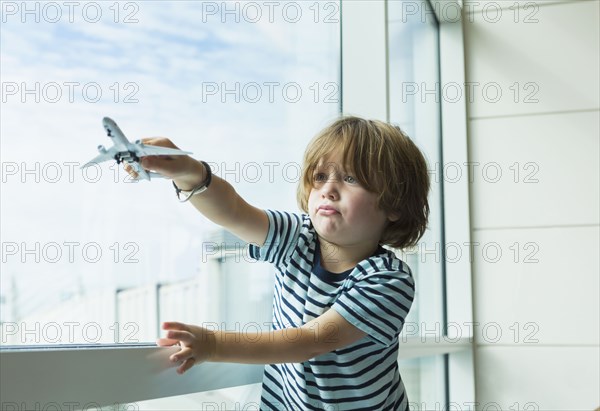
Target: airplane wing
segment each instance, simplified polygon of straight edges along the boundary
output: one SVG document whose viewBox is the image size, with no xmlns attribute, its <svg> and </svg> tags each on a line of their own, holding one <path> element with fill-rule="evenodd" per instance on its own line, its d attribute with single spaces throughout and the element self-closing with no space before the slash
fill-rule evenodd
<svg viewBox="0 0 600 411">
<path fill-rule="evenodd" d="M 136 143 L 132 147 L 138 157 L 154 155 L 187 155 L 193 153 L 175 149 L 170 148 L 155 146 L 147 145 L 142 143 Z"/>
<path fill-rule="evenodd" d="M 114 157 L 117 151 L 114 147 L 109 148 L 111 149 L 106 150 L 98 155 L 87 163 L 81 166 L 81 168 L 85 168 L 98 163 L 111 160 L 114 160 Z"/>
</svg>

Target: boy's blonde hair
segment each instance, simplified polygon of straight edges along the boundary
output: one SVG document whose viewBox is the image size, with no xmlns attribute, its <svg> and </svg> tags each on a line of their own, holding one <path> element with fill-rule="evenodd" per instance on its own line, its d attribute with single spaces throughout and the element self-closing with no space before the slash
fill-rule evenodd
<svg viewBox="0 0 600 411">
<path fill-rule="evenodd" d="M 380 121 L 348 116 L 339 119 L 319 133 L 309 144 L 304 154 L 303 169 L 297 192 L 298 203 L 303 212 L 308 212 L 308 197 L 314 185 L 313 178 L 314 171 L 327 156 L 338 149 L 342 151 L 344 166 L 359 182 L 365 189 L 378 195 L 378 206 L 385 212 L 398 218 L 395 222 L 389 222 L 383 233 L 379 243 L 402 249 L 416 245 L 426 230 L 429 213 L 428 196 L 430 184 L 427 166 L 424 156 L 408 136 L 403 133 L 399 127 Z"/>
</svg>

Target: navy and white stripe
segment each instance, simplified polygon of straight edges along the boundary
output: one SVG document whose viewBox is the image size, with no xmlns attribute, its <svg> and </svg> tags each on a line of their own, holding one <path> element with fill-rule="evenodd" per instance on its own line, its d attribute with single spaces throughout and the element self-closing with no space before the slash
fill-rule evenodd
<svg viewBox="0 0 600 411">
<path fill-rule="evenodd" d="M 375 255 L 362 261 L 346 275 L 332 275 L 319 267 L 318 238 L 308 216 L 268 210 L 269 231 L 263 247 L 250 246 L 250 257 L 273 263 L 277 270 L 273 306 L 273 330 L 300 326 L 319 316 L 329 309 L 333 309 L 366 334 L 364 338 L 348 346 L 314 358 L 305 362 L 267 365 L 264 374 L 261 410 L 408 410 L 408 399 L 397 367 L 398 337 L 414 298 L 414 282 L 409 267 L 390 251 L 380 248 Z"/>
</svg>

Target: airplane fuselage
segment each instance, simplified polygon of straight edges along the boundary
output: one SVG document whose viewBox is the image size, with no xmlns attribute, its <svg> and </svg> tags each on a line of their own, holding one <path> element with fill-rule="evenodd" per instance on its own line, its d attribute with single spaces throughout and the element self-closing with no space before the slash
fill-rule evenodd
<svg viewBox="0 0 600 411">
<path fill-rule="evenodd" d="M 119 164 L 124 161 L 128 163 L 137 162 L 139 161 L 139 157 L 134 153 L 136 152 L 130 150 L 130 143 L 116 123 L 109 118 L 103 118 L 103 125 L 107 133 L 107 136 L 113 140 L 113 145 L 118 151 L 114 158 L 117 162 Z"/>
</svg>

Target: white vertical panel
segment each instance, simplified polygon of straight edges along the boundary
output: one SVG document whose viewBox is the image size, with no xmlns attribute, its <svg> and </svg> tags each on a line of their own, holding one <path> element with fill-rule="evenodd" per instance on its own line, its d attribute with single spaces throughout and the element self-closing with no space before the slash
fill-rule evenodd
<svg viewBox="0 0 600 411">
<path fill-rule="evenodd" d="M 387 77 L 387 54 L 386 13 L 385 0 L 354 0 L 342 2 L 342 109 L 344 114 L 350 114 L 373 119 L 388 120 Z"/>
<path fill-rule="evenodd" d="M 600 131 L 600 112 L 570 112 L 545 115 L 491 118 L 471 121 L 470 159 L 474 166 L 472 190 L 473 198 L 473 227 L 477 229 L 509 227 L 530 227 L 598 224 L 600 220 L 598 211 L 600 207 L 600 143 L 598 138 Z"/>
<path fill-rule="evenodd" d="M 478 349 L 476 359 L 478 366 L 478 400 L 481 410 L 538 410 L 542 411 L 585 410 L 595 410 L 600 404 L 599 392 L 600 380 L 600 352 L 597 347 L 580 347 L 553 346 L 532 348 L 512 347 L 486 347 Z"/>
<path fill-rule="evenodd" d="M 442 174 L 444 181 L 445 235 L 446 243 L 460 244 L 464 252 L 463 258 L 454 262 L 446 262 L 448 320 L 457 322 L 472 321 L 471 274 L 469 248 L 462 246 L 470 241 L 469 179 L 464 164 L 468 161 L 467 138 L 466 105 L 464 99 L 456 103 L 442 97 L 442 144 L 444 168 Z M 442 84 L 456 83 L 463 84 L 465 78 L 462 23 L 441 23 L 440 28 L 440 76 Z M 450 176 L 444 171 L 451 168 L 462 171 L 459 179 L 458 174 Z"/>
<path fill-rule="evenodd" d="M 432 7 L 437 19 L 441 24 L 446 23 L 456 23 L 460 22 L 461 18 L 462 7 L 462 0 L 430 0 Z"/>
<path fill-rule="evenodd" d="M 474 269 L 479 276 L 474 288 L 478 323 L 475 342 L 479 345 L 494 345 L 505 344 L 535 347 L 546 345 L 559 345 L 600 344 L 600 308 L 598 296 L 600 288 L 600 263 L 598 257 L 600 230 L 596 227 L 562 227 L 531 229 L 476 230 L 472 241 L 480 246 L 474 247 Z"/>
<path fill-rule="evenodd" d="M 446 255 L 446 309 L 448 322 L 462 325 L 471 323 L 473 319 L 472 286 L 469 248 L 461 246 L 470 242 L 470 218 L 468 177 L 464 171 L 461 178 L 449 180 L 442 170 L 444 205 L 445 246 L 448 251 L 448 244 L 460 244 L 464 256 L 457 261 L 449 262 L 449 255 Z M 457 102 L 447 99 L 442 91 L 442 150 L 444 171 L 450 165 L 459 165 L 458 169 L 463 169 L 463 165 L 468 161 L 467 138 L 467 122 L 466 103 L 464 98 Z M 464 84 L 465 78 L 463 31 L 462 22 L 440 21 L 440 80 L 442 85 L 453 83 Z M 449 398 L 451 403 L 468 404 L 475 400 L 475 391 L 473 350 L 450 354 L 448 366 L 449 384 Z M 471 337 L 468 333 L 468 327 L 448 327 L 448 337 Z M 460 335 L 455 334 L 460 329 Z"/>
<path fill-rule="evenodd" d="M 534 8 L 519 2 L 508 2 L 499 21 L 481 11 L 489 2 L 481 2 L 480 7 L 465 16 L 467 81 L 482 84 L 493 82 L 503 85 L 504 99 L 497 102 L 486 101 L 479 88 L 469 106 L 472 161 L 502 164 L 506 182 L 472 184 L 473 226 L 496 229 L 477 231 L 473 241 L 499 244 L 504 254 L 503 260 L 475 266 L 475 319 L 483 324 L 498 323 L 505 337 L 502 344 L 477 345 L 477 399 L 480 404 L 497 403 L 501 408 L 553 410 L 598 408 L 598 278 L 598 122 L 599 94 L 598 71 L 599 26 L 597 1 L 549 3 L 536 2 Z M 538 165 L 537 181 L 524 188 L 522 172 L 517 182 L 511 164 L 526 161 Z M 536 102 L 524 103 L 522 92 L 517 100 L 511 85 L 519 83 L 521 92 L 526 81 L 537 84 Z M 516 247 L 508 248 L 518 241 L 521 260 L 535 250 L 538 261 L 527 266 L 513 262 Z M 539 342 L 525 347 L 523 339 L 532 332 Z M 513 322 L 520 322 L 520 336 L 516 338 Z M 527 321 L 540 328 L 522 328 Z M 526 241 L 539 248 L 523 249 Z M 526 24 L 524 16 L 531 16 L 536 20 Z"/>
<path fill-rule="evenodd" d="M 513 1 L 509 1 L 511 9 L 499 9 L 499 1 L 487 12 L 480 10 L 466 15 L 465 28 L 467 35 L 465 44 L 472 52 L 467 62 L 471 92 L 469 97 L 474 101 L 470 108 L 470 117 L 486 117 L 594 109 L 600 105 L 600 61 L 597 56 L 600 45 L 600 1 L 590 1 L 550 4 L 531 2 L 529 7 L 516 8 Z"/>
</svg>

